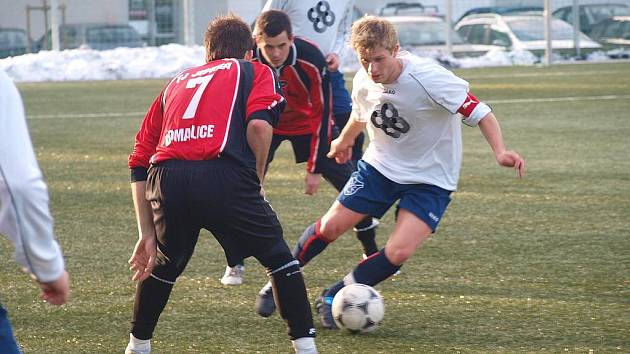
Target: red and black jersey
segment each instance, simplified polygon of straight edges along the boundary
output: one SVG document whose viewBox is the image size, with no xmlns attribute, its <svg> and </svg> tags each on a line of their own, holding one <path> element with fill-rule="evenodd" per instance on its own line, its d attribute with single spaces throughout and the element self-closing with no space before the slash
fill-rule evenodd
<svg viewBox="0 0 630 354">
<path fill-rule="evenodd" d="M 205 160 L 221 158 L 231 158 L 246 167 L 255 169 L 256 164 L 255 157 L 247 142 L 246 135 L 247 122 L 251 119 L 264 119 L 275 125 L 284 106 L 284 99 L 280 94 L 279 84 L 270 68 L 262 64 L 233 59 L 222 59 L 183 71 L 169 82 L 150 107 L 137 134 L 133 151 L 129 158 L 129 166 L 132 170 L 132 180 L 141 180 L 146 177 L 146 170 L 151 163 L 155 164 L 167 160 Z"/>
<path fill-rule="evenodd" d="M 330 146 L 330 134 L 333 122 L 331 105 L 332 103 L 330 82 L 327 73 L 327 66 L 325 58 L 321 51 L 312 43 L 296 36 L 288 57 L 282 66 L 274 69 L 279 78 L 282 93 L 287 101 L 287 107 L 280 117 L 279 123 L 274 130 L 274 134 L 290 136 L 312 134 L 311 149 L 307 165 L 307 171 L 315 173 L 321 172 L 317 163 L 318 159 L 325 158 Z M 255 59 L 273 68 L 273 64 L 267 63 L 259 48 L 255 48 Z"/>
</svg>

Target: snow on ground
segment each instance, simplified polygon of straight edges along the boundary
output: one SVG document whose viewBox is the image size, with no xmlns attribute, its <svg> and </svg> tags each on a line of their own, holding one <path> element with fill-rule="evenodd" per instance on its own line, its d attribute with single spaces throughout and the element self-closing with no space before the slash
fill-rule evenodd
<svg viewBox="0 0 630 354">
<path fill-rule="evenodd" d="M 177 44 L 169 44 L 158 47 L 132 48 L 120 48 L 104 51 L 85 49 L 66 50 L 58 52 L 47 51 L 0 59 L 0 69 L 4 71 L 17 82 L 67 81 L 169 78 L 186 68 L 204 64 L 205 50 L 203 46 L 185 46 Z M 452 66 L 465 68 L 494 66 L 531 65 L 538 62 L 538 58 L 526 51 L 492 51 L 483 56 L 475 58 L 459 58 L 447 57 L 437 53 L 432 54 L 434 59 Z M 350 48 L 346 48 L 342 61 L 342 71 L 347 72 L 357 71 L 359 65 L 357 59 Z M 609 60 L 607 55 L 601 51 L 590 55 L 587 60 L 596 61 Z M 560 59 L 554 57 L 554 62 Z"/>
</svg>

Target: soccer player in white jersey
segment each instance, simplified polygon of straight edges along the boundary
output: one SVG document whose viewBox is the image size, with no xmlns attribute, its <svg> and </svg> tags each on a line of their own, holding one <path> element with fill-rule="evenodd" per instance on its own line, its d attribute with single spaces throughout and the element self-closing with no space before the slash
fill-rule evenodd
<svg viewBox="0 0 630 354">
<path fill-rule="evenodd" d="M 344 286 L 355 282 L 374 286 L 397 272 L 402 265 L 436 229 L 450 201 L 450 194 L 456 190 L 460 171 L 462 150 L 461 123 L 478 126 L 491 148 L 499 165 L 514 168 L 520 178 L 524 174 L 525 162 L 518 153 L 505 148 L 499 124 L 489 106 L 479 101 L 469 90 L 468 83 L 437 64 L 400 51 L 396 32 L 391 22 L 375 17 L 364 17 L 352 25 L 351 43 L 362 66 L 353 81 L 353 109 L 351 118 L 339 137 L 332 142 L 329 155 L 341 163 L 350 159 L 355 136 L 367 126 L 370 143 L 357 169 L 327 213 L 306 230 L 330 243 L 367 215 L 379 218 L 396 202 L 396 224 L 384 248 L 361 262 L 339 282 L 324 290 L 315 303 L 323 327 L 336 328 L 331 313 L 332 298 Z"/>
<path fill-rule="evenodd" d="M 15 245 L 15 259 L 39 284 L 42 291 L 41 298 L 50 304 L 59 305 L 66 303 L 70 294 L 70 285 L 69 276 L 66 271 L 62 253 L 53 233 L 53 222 L 48 205 L 48 191 L 34 153 L 29 136 L 21 97 L 15 85 L 5 72 L 0 69 L 0 234 L 5 235 Z M 0 304 L 0 354 L 19 354 L 20 350 L 13 335 L 6 311 Z"/>
<path fill-rule="evenodd" d="M 289 17 L 291 24 L 291 33 L 290 40 L 293 41 L 293 36 L 300 37 L 294 42 L 298 43 L 297 53 L 301 53 L 305 50 L 298 44 L 303 40 L 318 47 L 324 55 L 327 64 L 322 74 L 330 84 L 332 91 L 332 109 L 335 127 L 333 131 L 337 133 L 347 124 L 352 108 L 351 97 L 346 88 L 344 76 L 340 68 L 340 58 L 348 42 L 352 20 L 353 0 L 268 0 L 264 5 L 262 13 L 272 10 L 281 10 Z M 355 235 L 362 245 L 364 258 L 379 250 L 375 240 L 378 220 L 369 218 L 355 226 Z M 244 269 L 244 260 L 230 262 L 233 266 L 227 265 L 221 283 L 227 285 L 239 285 L 243 283 Z M 356 136 L 353 148 L 352 167 L 354 168 L 361 157 L 364 138 L 363 131 Z M 270 293 L 268 286 L 260 292 L 267 297 Z M 283 86 L 283 91 L 293 91 L 289 86 Z M 273 307 L 273 299 L 267 299 L 268 303 Z M 298 69 L 299 64 L 290 65 Z M 285 65 L 278 66 L 280 71 Z M 258 28 L 254 33 L 261 33 Z M 303 58 L 298 55 L 298 61 Z M 290 102 L 287 110 L 291 109 Z"/>
</svg>

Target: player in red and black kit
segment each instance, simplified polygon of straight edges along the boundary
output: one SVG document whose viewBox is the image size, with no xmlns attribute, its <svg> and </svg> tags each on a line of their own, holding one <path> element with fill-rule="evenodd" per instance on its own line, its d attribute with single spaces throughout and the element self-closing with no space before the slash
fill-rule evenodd
<svg viewBox="0 0 630 354">
<path fill-rule="evenodd" d="M 137 135 L 133 152 L 129 158 L 132 182 L 132 191 L 140 235 L 129 263 L 138 283 L 135 300 L 130 340 L 126 353 L 148 353 L 154 329 L 176 281 L 192 255 L 201 228 L 209 230 L 222 246 L 228 258 L 254 256 L 267 270 L 271 276 L 282 316 L 288 323 L 289 333 L 297 353 L 315 353 L 314 330 L 311 312 L 299 263 L 292 255 L 282 235 L 282 229 L 275 213 L 265 199 L 262 184 L 272 133 L 272 124 L 276 123 L 285 103 L 274 75 L 270 68 L 262 64 L 248 61 L 251 57 L 252 36 L 248 25 L 232 15 L 215 19 L 209 26 L 205 36 L 207 64 L 184 71 L 171 80 L 152 104 Z"/>
<path fill-rule="evenodd" d="M 256 42 L 255 59 L 274 69 L 279 76 L 283 93 L 287 100 L 287 107 L 280 117 L 279 123 L 274 129 L 269 162 L 273 159 L 274 153 L 283 141 L 288 140 L 292 145 L 297 163 L 306 162 L 305 194 L 314 194 L 317 190 L 322 176 L 327 180 L 339 191 L 343 188 L 353 171 L 352 163 L 339 164 L 326 156 L 330 146 L 333 124 L 331 112 L 331 90 L 327 70 L 327 64 L 323 54 L 315 45 L 304 39 L 293 37 L 291 23 L 287 14 L 277 10 L 270 10 L 262 13 L 256 22 L 255 38 Z M 365 255 L 370 255 L 378 251 L 375 241 L 375 227 L 378 222 L 369 216 L 356 225 L 357 237 L 362 243 Z M 302 265 L 309 261 L 311 253 L 318 253 L 329 244 L 322 239 L 310 240 L 306 245 L 301 238 L 292 253 Z M 256 312 L 265 317 L 269 316 L 276 310 L 270 282 L 259 293 L 256 303 Z"/>
</svg>

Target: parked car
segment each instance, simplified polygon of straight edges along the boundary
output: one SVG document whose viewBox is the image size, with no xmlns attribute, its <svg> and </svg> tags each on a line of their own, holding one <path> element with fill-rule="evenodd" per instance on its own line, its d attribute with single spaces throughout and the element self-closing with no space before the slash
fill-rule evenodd
<svg viewBox="0 0 630 354">
<path fill-rule="evenodd" d="M 429 6 L 425 6 L 419 2 L 391 2 L 380 7 L 377 11 L 378 16 L 412 15 L 422 15 L 426 14 L 437 15 L 438 11 L 438 7 L 434 5 Z"/>
<path fill-rule="evenodd" d="M 625 50 L 611 52 L 607 53 L 612 57 L 622 57 L 626 58 L 630 57 L 630 16 L 614 16 L 600 22 L 593 27 L 591 33 L 592 38 L 602 44 L 605 50 L 610 50 L 618 48 L 624 49 Z"/>
<path fill-rule="evenodd" d="M 123 24 L 67 24 L 60 27 L 60 49 L 65 49 L 88 48 L 98 50 L 104 50 L 113 49 L 119 47 L 143 47 L 145 44 L 136 30 L 129 25 Z M 51 49 L 51 34 L 50 30 L 46 34 L 36 41 L 33 47 L 34 51 L 47 50 Z"/>
<path fill-rule="evenodd" d="M 542 12 L 545 8 L 538 6 L 532 6 L 512 7 L 492 6 L 487 7 L 482 7 L 472 8 L 468 10 L 455 22 L 459 22 L 464 17 L 475 14 L 482 14 L 491 13 L 503 15 L 508 14 L 521 14 L 531 12 Z"/>
<path fill-rule="evenodd" d="M 438 54 L 446 54 L 446 40 L 447 26 L 445 21 L 441 17 L 433 16 L 392 16 L 388 17 L 382 17 L 392 23 L 396 29 L 401 47 L 419 54 L 427 55 Z M 477 44 L 466 43 L 454 30 L 452 33 L 452 55 L 455 57 L 466 57 L 483 55 L 492 49 L 502 50 L 503 48 L 495 45 Z"/>
<path fill-rule="evenodd" d="M 455 25 L 455 29 L 467 42 L 475 44 L 491 44 L 501 46 L 509 50 L 527 50 L 538 56 L 544 55 L 546 44 L 544 36 L 544 17 L 540 14 L 531 13 L 524 15 L 505 15 L 489 14 L 471 15 L 464 18 Z M 557 18 L 553 18 L 551 22 L 552 49 L 557 53 L 566 56 L 574 55 L 573 26 Z M 584 34 L 580 32 L 580 51 L 585 55 L 602 47 Z"/>
<path fill-rule="evenodd" d="M 0 58 L 5 58 L 5 57 L 21 55 L 27 53 L 28 39 L 27 35 L 24 30 L 15 28 L 0 28 Z"/>
<path fill-rule="evenodd" d="M 620 3 L 606 3 L 604 4 L 587 4 L 579 5 L 579 14 L 580 30 L 585 34 L 590 35 L 593 27 L 598 23 L 613 16 L 626 15 L 630 15 L 630 7 L 628 4 Z M 559 8 L 553 12 L 553 16 L 569 23 L 573 23 L 573 6 L 567 6 Z"/>
</svg>

